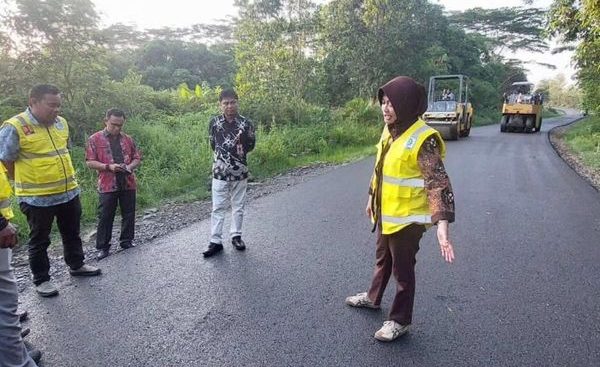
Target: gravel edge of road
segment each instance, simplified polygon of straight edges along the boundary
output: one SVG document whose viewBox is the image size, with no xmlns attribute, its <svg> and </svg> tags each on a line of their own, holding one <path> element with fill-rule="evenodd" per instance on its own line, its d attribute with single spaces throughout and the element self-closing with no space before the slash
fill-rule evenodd
<svg viewBox="0 0 600 367">
<path fill-rule="evenodd" d="M 579 155 L 570 149 L 563 138 L 564 134 L 569 129 L 571 125 L 578 122 L 585 117 L 581 117 L 563 125 L 557 126 L 549 130 L 548 135 L 548 139 L 551 145 L 560 158 L 575 172 L 581 177 L 597 191 L 600 192 L 600 170 L 595 170 L 585 165 Z"/>
</svg>

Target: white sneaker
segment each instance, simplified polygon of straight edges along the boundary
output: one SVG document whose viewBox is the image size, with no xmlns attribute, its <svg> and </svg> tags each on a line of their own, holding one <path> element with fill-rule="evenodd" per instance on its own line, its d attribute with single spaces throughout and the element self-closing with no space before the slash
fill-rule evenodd
<svg viewBox="0 0 600 367">
<path fill-rule="evenodd" d="M 368 297 L 366 292 L 362 292 L 364 293 L 358 293 L 358 294 L 354 296 L 350 296 L 346 298 L 345 303 L 353 307 L 362 307 L 366 308 L 379 309 L 380 307 L 379 305 L 375 305 Z"/>
<path fill-rule="evenodd" d="M 385 321 L 383 325 L 374 335 L 375 338 L 380 341 L 392 341 L 402 335 L 406 334 L 409 329 L 409 325 L 402 325 L 392 320 L 388 321 Z"/>
<path fill-rule="evenodd" d="M 58 294 L 58 290 L 50 281 L 46 281 L 36 286 L 35 285 L 35 289 L 40 296 L 45 297 L 49 297 L 54 296 Z"/>
</svg>

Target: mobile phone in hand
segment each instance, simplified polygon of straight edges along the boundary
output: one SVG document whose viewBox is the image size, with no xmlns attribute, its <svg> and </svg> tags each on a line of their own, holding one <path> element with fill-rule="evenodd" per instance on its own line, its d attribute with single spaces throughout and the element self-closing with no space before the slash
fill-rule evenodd
<svg viewBox="0 0 600 367">
<path fill-rule="evenodd" d="M 122 164 L 118 166 L 122 169 L 122 171 L 128 174 L 130 174 L 133 172 L 124 164 Z"/>
</svg>

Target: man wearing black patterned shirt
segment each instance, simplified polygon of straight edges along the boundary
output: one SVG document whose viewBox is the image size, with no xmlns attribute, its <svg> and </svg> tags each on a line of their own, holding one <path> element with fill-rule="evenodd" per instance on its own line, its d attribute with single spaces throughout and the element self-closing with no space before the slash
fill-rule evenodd
<svg viewBox="0 0 600 367">
<path fill-rule="evenodd" d="M 222 114 L 212 118 L 209 124 L 209 134 L 210 144 L 213 151 L 213 162 L 211 232 L 209 248 L 203 253 L 204 257 L 210 257 L 222 251 L 223 247 L 222 229 L 227 208 L 227 201 L 230 200 L 232 211 L 232 217 L 230 230 L 232 245 L 239 251 L 245 250 L 245 244 L 242 238 L 242 226 L 248 179 L 248 170 L 246 156 L 255 147 L 255 132 L 251 121 L 238 113 L 238 96 L 234 90 L 228 89 L 221 91 L 219 102 Z"/>
</svg>

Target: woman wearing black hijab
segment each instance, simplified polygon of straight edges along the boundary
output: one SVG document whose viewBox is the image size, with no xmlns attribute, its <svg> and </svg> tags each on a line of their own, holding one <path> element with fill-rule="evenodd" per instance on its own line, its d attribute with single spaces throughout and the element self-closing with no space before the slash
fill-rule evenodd
<svg viewBox="0 0 600 367">
<path fill-rule="evenodd" d="M 415 263 L 421 237 L 430 226 L 437 225 L 437 233 L 441 254 L 448 263 L 454 260 L 453 246 L 449 239 L 448 226 L 454 219 L 454 199 L 450 182 L 442 161 L 445 154 L 445 145 L 439 133 L 426 125 L 419 117 L 427 110 L 427 99 L 424 87 L 408 77 L 401 76 L 393 79 L 379 89 L 378 96 L 385 124 L 384 130 L 378 146 L 377 160 L 371 182 L 366 212 L 374 224 L 373 230 L 377 232 L 376 263 L 372 281 L 369 291 L 346 298 L 346 304 L 354 307 L 379 308 L 386 285 L 392 273 L 397 283 L 396 294 L 387 320 L 374 336 L 378 340 L 391 341 L 407 332 L 412 321 L 415 286 Z"/>
</svg>

